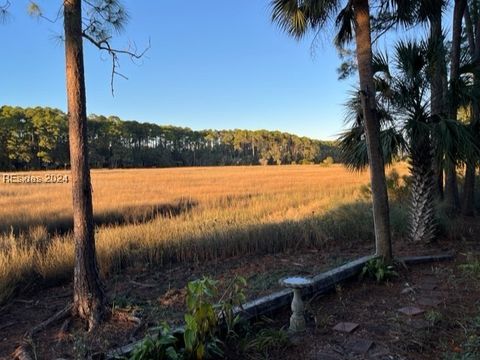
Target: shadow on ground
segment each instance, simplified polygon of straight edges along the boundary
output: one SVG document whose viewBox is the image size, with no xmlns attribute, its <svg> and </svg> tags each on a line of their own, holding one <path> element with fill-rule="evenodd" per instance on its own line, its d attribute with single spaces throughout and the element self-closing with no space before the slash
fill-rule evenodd
<svg viewBox="0 0 480 360">
<path fill-rule="evenodd" d="M 137 206 L 133 206 L 121 207 L 117 209 L 94 214 L 94 220 L 95 226 L 118 226 L 122 225 L 146 223 L 159 217 L 168 218 L 173 218 L 190 211 L 198 206 L 198 202 L 193 199 L 180 198 L 171 202 L 151 205 L 149 204 Z M 21 233 L 28 233 L 32 229 L 36 227 L 44 227 L 49 235 L 63 235 L 73 231 L 73 222 L 72 215 L 70 215 L 61 216 L 51 222 L 39 221 L 38 222 L 32 221 L 27 226 L 22 220 L 5 225 L 0 226 L 0 232 L 18 235 Z"/>
</svg>

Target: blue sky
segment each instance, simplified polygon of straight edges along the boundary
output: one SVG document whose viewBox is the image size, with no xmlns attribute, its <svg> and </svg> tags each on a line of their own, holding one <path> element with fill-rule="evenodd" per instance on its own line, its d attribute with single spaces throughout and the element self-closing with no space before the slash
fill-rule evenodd
<svg viewBox="0 0 480 360">
<path fill-rule="evenodd" d="M 322 38 L 313 55 L 311 49 L 311 37 L 299 42 L 290 38 L 270 22 L 268 0 L 235 1 L 231 0 L 185 1 L 123 0 L 131 16 L 126 32 L 116 39 L 117 47 L 123 47 L 133 40 L 141 50 L 151 40 L 151 47 L 142 61 L 135 65 L 127 58 L 121 58 L 121 70 L 130 80 L 117 78 L 115 82 L 115 98 L 110 93 L 110 77 L 111 65 L 108 58 L 86 43 L 87 113 L 119 116 L 123 119 L 191 127 L 195 129 L 229 129 L 238 128 L 280 130 L 321 139 L 332 139 L 342 130 L 344 109 L 342 105 L 355 80 L 338 82 L 336 69 L 340 62 L 329 34 Z M 21 106 L 49 106 L 66 110 L 63 44 L 57 39 L 62 30 L 61 20 L 54 24 L 29 17 L 26 10 L 29 1 L 15 0 L 10 8 L 11 19 L 0 27 L 0 41 L 2 52 L 0 59 L 0 103 Z M 61 1 L 39 0 L 46 16 L 55 17 Z"/>
</svg>

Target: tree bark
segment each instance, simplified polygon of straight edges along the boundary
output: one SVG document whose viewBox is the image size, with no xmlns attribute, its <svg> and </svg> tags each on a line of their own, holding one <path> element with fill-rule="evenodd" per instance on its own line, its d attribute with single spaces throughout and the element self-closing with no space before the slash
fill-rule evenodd
<svg viewBox="0 0 480 360">
<path fill-rule="evenodd" d="M 447 85 L 445 80 L 447 77 L 447 69 L 445 61 L 445 50 L 443 42 L 442 23 L 442 13 L 441 6 L 437 8 L 430 18 L 430 42 L 437 44 L 438 56 L 435 56 L 431 84 L 431 113 L 433 117 L 439 118 L 445 115 L 444 89 Z M 443 200 L 444 194 L 443 185 L 443 162 L 440 156 L 438 146 L 433 145 L 437 156 L 434 156 L 434 162 L 436 197 L 441 200 Z"/>
<path fill-rule="evenodd" d="M 64 0 L 64 17 L 67 97 L 68 107 L 69 139 L 73 209 L 75 253 L 74 278 L 74 313 L 88 321 L 89 331 L 101 322 L 106 312 L 106 302 L 103 287 L 99 275 L 96 258 L 91 185 L 88 158 L 86 102 L 83 56 L 81 0 Z"/>
<path fill-rule="evenodd" d="M 410 166 L 412 178 L 410 210 L 409 236 L 412 241 L 416 242 L 420 241 L 426 243 L 433 241 L 436 233 L 435 214 L 435 204 L 434 200 L 435 196 L 434 178 L 434 174 L 432 162 L 433 159 L 432 154 L 433 151 L 430 139 L 430 134 L 417 131 L 411 131 L 411 140 L 410 151 L 411 155 Z"/>
<path fill-rule="evenodd" d="M 375 231 L 376 249 L 376 255 L 383 258 L 387 261 L 391 261 L 392 254 L 388 198 L 385 177 L 384 163 L 380 141 L 380 125 L 376 115 L 376 110 L 375 91 L 373 79 L 371 38 L 370 19 L 370 10 L 368 0 L 354 0 L 353 4 L 354 8 L 356 46 L 358 67 L 365 129 L 368 155 L 369 161 L 373 203 L 373 214 Z"/>
<path fill-rule="evenodd" d="M 451 63 L 450 72 L 450 90 L 451 92 L 449 108 L 449 117 L 453 120 L 457 120 L 458 97 L 458 83 L 460 71 L 461 36 L 462 30 L 462 21 L 466 6 L 466 0 L 455 0 L 453 16 L 452 35 Z M 456 161 L 447 155 L 446 162 L 446 176 L 445 201 L 448 211 L 452 213 L 458 212 L 460 205 L 459 195 L 457 183 Z"/>
<path fill-rule="evenodd" d="M 466 169 L 462 202 L 462 215 L 467 216 L 475 216 L 475 186 L 476 178 L 475 180 L 477 162 L 473 159 L 466 162 Z M 479 57 L 480 45 L 480 37 L 475 30 L 472 20 L 468 5 L 467 3 L 464 14 L 465 24 L 465 28 L 469 47 L 469 51 L 473 61 L 474 61 Z M 471 131 L 478 136 L 480 119 L 480 105 L 477 101 L 472 104 L 472 116 L 470 126 Z M 474 85 L 479 86 L 479 81 L 476 76 L 474 79 Z M 475 19 L 475 22 L 478 27 L 480 19 Z"/>
<path fill-rule="evenodd" d="M 476 166 L 475 162 L 469 161 L 466 166 L 466 169 L 464 185 L 464 189 L 462 205 L 462 215 L 467 216 L 475 216 L 475 182 Z"/>
<path fill-rule="evenodd" d="M 458 213 L 460 205 L 460 198 L 459 196 L 458 185 L 456 167 L 455 161 L 447 157 L 445 161 L 445 194 L 444 199 L 446 206 L 447 212 L 451 215 Z"/>
</svg>

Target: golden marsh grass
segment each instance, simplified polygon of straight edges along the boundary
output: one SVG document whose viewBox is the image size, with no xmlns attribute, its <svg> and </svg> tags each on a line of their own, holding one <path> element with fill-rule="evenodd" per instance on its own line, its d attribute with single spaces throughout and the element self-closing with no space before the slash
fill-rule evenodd
<svg viewBox="0 0 480 360">
<path fill-rule="evenodd" d="M 356 201 L 361 198 L 361 186 L 369 182 L 368 172 L 353 174 L 340 165 L 327 166 L 305 166 L 230 167 L 112 170 L 92 170 L 94 209 L 98 226 L 96 235 L 99 260 L 102 272 L 106 274 L 137 262 L 160 265 L 169 262 L 207 260 L 257 252 L 275 252 L 287 249 L 323 245 L 331 241 L 365 240 L 371 238 L 373 229 L 368 204 Z M 3 233 L 0 239 L 0 302 L 8 297 L 19 284 L 33 278 L 49 281 L 70 278 L 73 266 L 73 246 L 70 236 L 71 201 L 69 184 L 4 184 L 0 185 L 0 227 Z M 28 175 L 45 176 L 43 172 L 33 172 Z M 406 173 L 406 167 L 400 166 L 400 173 Z"/>
</svg>

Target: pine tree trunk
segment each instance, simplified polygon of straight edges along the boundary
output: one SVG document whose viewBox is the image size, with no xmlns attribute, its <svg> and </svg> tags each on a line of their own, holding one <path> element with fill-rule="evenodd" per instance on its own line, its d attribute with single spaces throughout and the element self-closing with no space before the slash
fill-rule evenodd
<svg viewBox="0 0 480 360">
<path fill-rule="evenodd" d="M 354 8 L 356 45 L 359 76 L 367 146 L 370 169 L 373 203 L 373 214 L 375 231 L 376 249 L 376 255 L 382 257 L 387 261 L 391 261 L 392 254 L 388 197 L 385 178 L 384 164 L 380 140 L 380 125 L 376 115 L 376 110 L 375 91 L 373 79 L 371 39 L 370 20 L 370 12 L 368 0 L 354 0 L 353 4 Z"/>
<path fill-rule="evenodd" d="M 466 5 L 466 0 L 455 0 L 453 17 L 452 36 L 451 62 L 450 73 L 450 90 L 451 92 L 449 108 L 449 117 L 453 120 L 457 120 L 458 96 L 458 83 L 460 71 L 461 36 L 462 30 L 462 21 Z M 447 157 L 446 160 L 446 176 L 445 201 L 447 209 L 450 213 L 457 213 L 460 205 L 457 181 L 456 164 L 454 160 Z"/>
<path fill-rule="evenodd" d="M 83 56 L 82 29 L 81 0 L 64 0 L 64 17 L 67 91 L 70 153 L 73 207 L 75 254 L 74 277 L 74 312 L 82 318 L 88 321 L 89 329 L 95 327 L 103 318 L 106 312 L 106 304 L 103 286 L 100 280 L 96 258 L 90 172 L 88 162 L 87 133 L 86 101 Z"/>
</svg>

